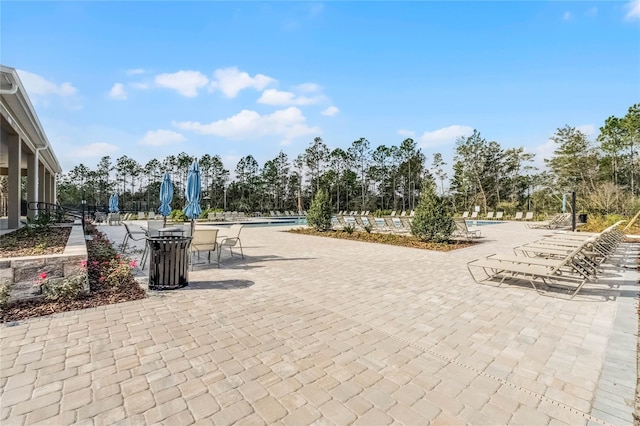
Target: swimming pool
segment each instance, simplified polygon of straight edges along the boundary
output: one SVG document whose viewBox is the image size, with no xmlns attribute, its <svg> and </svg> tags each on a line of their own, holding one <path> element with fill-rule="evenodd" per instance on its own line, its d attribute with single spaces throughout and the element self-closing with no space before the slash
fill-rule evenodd
<svg viewBox="0 0 640 426">
<path fill-rule="evenodd" d="M 499 224 L 506 223 L 505 221 L 501 221 L 481 220 L 465 220 L 468 226 L 483 226 Z"/>
</svg>

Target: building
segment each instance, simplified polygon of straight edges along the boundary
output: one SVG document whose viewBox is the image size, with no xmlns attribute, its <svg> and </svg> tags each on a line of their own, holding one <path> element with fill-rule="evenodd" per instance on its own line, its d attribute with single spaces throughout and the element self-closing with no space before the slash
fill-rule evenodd
<svg viewBox="0 0 640 426">
<path fill-rule="evenodd" d="M 26 215 L 33 218 L 37 213 L 37 202 L 56 203 L 56 177 L 62 170 L 32 105 L 15 69 L 0 65 L 0 177 L 7 185 L 0 190 L 0 216 L 6 215 L 6 220 L 0 223 L 8 229 L 16 229 L 20 227 L 21 210 L 26 202 L 29 207 Z M 23 187 L 23 177 L 26 177 L 26 185 Z"/>
</svg>

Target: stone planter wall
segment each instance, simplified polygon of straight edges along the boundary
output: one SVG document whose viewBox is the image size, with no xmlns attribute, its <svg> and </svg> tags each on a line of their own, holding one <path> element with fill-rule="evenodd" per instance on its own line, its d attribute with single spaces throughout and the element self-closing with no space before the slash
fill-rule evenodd
<svg viewBox="0 0 640 426">
<path fill-rule="evenodd" d="M 10 301 L 34 299 L 40 297 L 40 286 L 37 281 L 41 273 L 47 273 L 47 280 L 61 280 L 81 273 L 84 269 L 81 265 L 82 261 L 87 261 L 87 250 L 83 230 L 80 224 L 73 225 L 64 253 L 58 254 L 4 258 L 0 258 L 0 282 L 10 282 Z M 89 292 L 88 279 L 85 283 L 85 292 Z"/>
</svg>

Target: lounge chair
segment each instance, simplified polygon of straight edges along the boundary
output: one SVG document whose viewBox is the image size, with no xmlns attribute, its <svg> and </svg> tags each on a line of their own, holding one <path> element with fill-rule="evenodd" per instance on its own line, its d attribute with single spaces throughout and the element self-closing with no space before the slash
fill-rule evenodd
<svg viewBox="0 0 640 426">
<path fill-rule="evenodd" d="M 503 218 L 504 212 L 502 211 L 498 211 L 496 214 L 496 220 L 502 220 Z"/>
<path fill-rule="evenodd" d="M 473 211 L 471 214 L 471 219 L 477 219 L 478 217 L 478 211 Z"/>
<path fill-rule="evenodd" d="M 462 217 L 463 218 L 467 218 L 469 217 L 469 213 L 470 212 L 467 211 L 463 212 Z"/>
<path fill-rule="evenodd" d="M 362 216 L 356 215 L 352 217 L 353 218 L 356 224 L 356 228 L 362 230 L 366 229 L 365 228 L 365 226 L 368 226 L 368 220 L 366 225 L 362 219 Z"/>
<path fill-rule="evenodd" d="M 403 227 L 406 231 L 407 232 L 411 232 L 411 218 L 409 217 L 400 217 L 400 220 Z"/>
<path fill-rule="evenodd" d="M 527 212 L 524 218 L 525 221 L 529 221 L 533 219 L 533 212 Z"/>
<path fill-rule="evenodd" d="M 473 260 L 466 265 L 474 281 L 481 284 L 496 278 L 501 278 L 498 287 L 507 279 L 520 279 L 527 280 L 536 291 L 543 294 L 535 283 L 539 280 L 549 287 L 557 287 L 568 288 L 573 291 L 569 298 L 573 298 L 587 281 L 593 281 L 595 277 L 584 267 L 583 257 L 578 254 L 585 248 L 581 245 L 561 259 L 549 259 L 544 262 L 540 260 L 535 261 L 523 256 L 516 259 L 502 258 L 496 255 L 487 256 L 486 258 Z M 481 279 L 473 271 L 482 270 L 485 276 Z"/>
<path fill-rule="evenodd" d="M 523 216 L 523 212 L 516 212 L 515 216 L 515 220 L 522 220 Z"/>
<path fill-rule="evenodd" d="M 218 245 L 217 240 L 218 229 L 214 228 L 210 228 L 196 228 L 193 233 L 190 249 L 192 255 L 195 251 L 199 259 L 200 252 L 207 252 L 208 256 L 208 263 L 211 264 L 211 253 L 216 251 L 216 257 L 219 265 Z M 191 264 L 193 268 L 193 263 L 191 263 Z"/>
<path fill-rule="evenodd" d="M 486 218 L 486 219 L 491 220 L 494 218 L 494 213 L 495 212 L 491 211 L 487 213 Z"/>
<path fill-rule="evenodd" d="M 560 213 L 562 214 L 557 214 L 550 219 L 546 222 L 540 223 L 535 223 L 527 224 L 528 227 L 534 229 L 544 228 L 545 229 L 555 229 L 568 226 L 571 220 L 571 213 Z"/>
<path fill-rule="evenodd" d="M 140 220 L 144 220 L 146 217 L 145 212 L 140 211 L 140 212 L 137 213 L 137 219 Z"/>
<path fill-rule="evenodd" d="M 219 244 L 218 255 L 218 265 L 223 247 L 228 247 L 230 251 L 231 256 L 233 256 L 233 252 L 232 249 L 238 245 L 241 251 L 242 259 L 244 256 L 240 237 L 240 233 L 244 225 L 235 224 L 230 227 L 227 235 L 221 240 Z"/>
<path fill-rule="evenodd" d="M 478 238 L 481 236 L 481 232 L 479 228 L 469 228 L 467 225 L 465 220 L 461 218 L 453 218 L 454 222 L 456 226 L 456 228 L 451 235 L 452 238 L 463 238 L 467 239 L 472 238 Z"/>
<path fill-rule="evenodd" d="M 380 232 L 384 232 L 389 231 L 383 221 L 381 224 L 373 215 L 369 214 L 366 218 L 373 231 Z"/>
<path fill-rule="evenodd" d="M 154 220 L 156 216 L 155 212 L 151 211 L 149 211 L 147 215 L 147 219 L 150 220 Z"/>
<path fill-rule="evenodd" d="M 392 217 L 386 216 L 384 217 L 386 228 L 390 231 L 394 233 L 402 233 L 407 231 L 402 227 L 397 227 L 396 223 Z"/>
</svg>

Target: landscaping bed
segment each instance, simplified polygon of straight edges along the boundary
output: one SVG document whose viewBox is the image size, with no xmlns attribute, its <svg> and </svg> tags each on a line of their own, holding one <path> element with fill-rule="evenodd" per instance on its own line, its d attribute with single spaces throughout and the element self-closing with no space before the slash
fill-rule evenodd
<svg viewBox="0 0 640 426">
<path fill-rule="evenodd" d="M 411 235 L 402 235 L 387 233 L 370 233 L 359 231 L 348 232 L 341 230 L 337 230 L 319 231 L 312 228 L 297 228 L 286 231 L 292 233 L 342 239 L 392 245 L 445 252 L 472 246 L 478 243 L 471 241 L 452 241 L 448 243 L 443 243 L 425 242 Z"/>
<path fill-rule="evenodd" d="M 56 254 L 63 253 L 71 231 L 71 227 L 66 226 L 64 227 L 53 227 L 38 229 L 30 229 L 26 227 L 21 228 L 13 232 L 0 236 L 0 257 L 4 258 L 40 255 Z"/>
<path fill-rule="evenodd" d="M 104 234 L 97 231 L 93 225 L 87 225 L 87 233 L 91 236 L 87 243 L 87 261 L 82 263 L 81 267 L 88 278 L 90 290 L 89 294 L 82 294 L 74 284 L 75 280 L 70 280 L 49 294 L 45 300 L 35 300 L 12 303 L 0 310 L 0 322 L 14 321 L 61 312 L 88 308 L 140 299 L 146 297 L 146 293 L 134 278 L 131 272 L 132 268 L 136 266 L 134 262 L 118 254 Z M 41 274 L 38 284 L 46 288 L 48 278 L 45 274 Z"/>
</svg>

